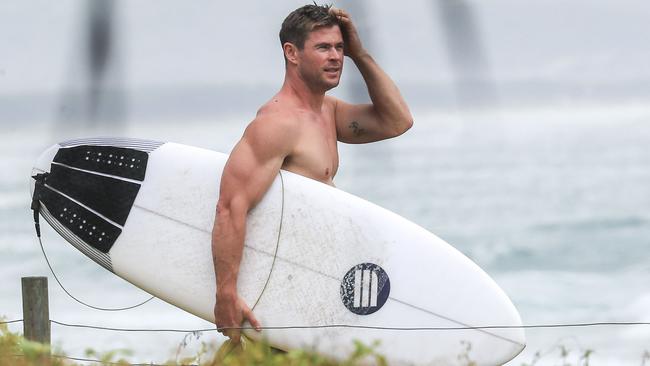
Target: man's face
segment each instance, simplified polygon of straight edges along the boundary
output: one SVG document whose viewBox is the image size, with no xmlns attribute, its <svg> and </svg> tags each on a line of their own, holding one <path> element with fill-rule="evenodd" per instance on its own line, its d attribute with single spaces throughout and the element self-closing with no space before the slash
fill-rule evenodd
<svg viewBox="0 0 650 366">
<path fill-rule="evenodd" d="M 311 88 L 320 89 L 326 91 L 337 86 L 341 76 L 344 56 L 343 41 L 342 35 L 338 25 L 328 27 L 320 27 L 310 32 L 305 42 L 303 49 L 298 51 L 299 61 L 298 66 L 298 70 L 302 78 Z"/>
</svg>

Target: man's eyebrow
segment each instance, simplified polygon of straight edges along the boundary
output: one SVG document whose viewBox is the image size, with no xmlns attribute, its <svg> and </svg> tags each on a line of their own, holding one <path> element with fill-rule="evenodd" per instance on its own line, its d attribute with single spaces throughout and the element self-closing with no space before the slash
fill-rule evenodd
<svg viewBox="0 0 650 366">
<path fill-rule="evenodd" d="M 315 44 L 315 47 L 326 46 L 333 46 L 331 45 L 335 46 L 333 47 L 344 46 L 344 42 L 331 43 L 327 42 L 320 42 Z"/>
</svg>

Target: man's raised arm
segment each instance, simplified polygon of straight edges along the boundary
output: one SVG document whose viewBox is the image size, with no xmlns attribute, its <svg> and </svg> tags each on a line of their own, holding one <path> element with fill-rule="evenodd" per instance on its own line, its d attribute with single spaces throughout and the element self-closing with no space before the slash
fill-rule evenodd
<svg viewBox="0 0 650 366">
<path fill-rule="evenodd" d="M 244 320 L 248 320 L 257 329 L 260 325 L 249 307 L 237 293 L 237 281 L 244 244 L 247 214 L 262 198 L 275 178 L 286 156 L 290 154 L 293 144 L 291 129 L 282 128 L 283 120 L 272 120 L 258 117 L 249 125 L 240 141 L 233 150 L 224 168 L 221 181 L 219 197 L 212 236 L 212 252 L 216 277 L 216 302 L 214 310 L 215 323 L 220 332 L 231 338 L 233 342 L 239 342 L 241 331 L 237 329 L 221 329 L 231 327 L 240 327 Z"/>
<path fill-rule="evenodd" d="M 366 143 L 394 137 L 403 133 L 413 125 L 413 118 L 405 101 L 396 85 L 380 67 L 363 47 L 356 29 L 348 13 L 341 9 L 331 7 L 330 12 L 336 15 L 339 21 L 344 40 L 345 55 L 352 59 L 363 77 L 367 87 L 372 104 L 353 105 L 331 97 L 327 97 L 335 106 L 337 133 L 339 141 L 350 143 Z"/>
</svg>

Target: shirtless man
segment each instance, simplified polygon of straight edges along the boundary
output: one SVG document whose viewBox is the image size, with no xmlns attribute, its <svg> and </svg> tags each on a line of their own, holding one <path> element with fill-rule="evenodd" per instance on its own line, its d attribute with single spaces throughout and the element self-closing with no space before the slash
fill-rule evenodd
<svg viewBox="0 0 650 366">
<path fill-rule="evenodd" d="M 349 14 L 342 10 L 327 6 L 308 5 L 291 12 L 283 22 L 280 37 L 285 59 L 285 79 L 282 88 L 272 99 L 260 108 L 254 120 L 247 127 L 241 139 L 232 151 L 223 171 L 212 239 L 212 250 L 216 276 L 216 304 L 214 309 L 215 323 L 219 331 L 236 343 L 240 340 L 241 330 L 237 329 L 246 320 L 259 331 L 261 326 L 251 310 L 237 292 L 237 280 L 243 249 L 247 214 L 261 199 L 280 170 L 284 169 L 332 185 L 338 166 L 337 141 L 348 143 L 367 143 L 398 136 L 412 127 L 412 116 L 397 87 L 364 49 Z M 345 55 L 353 61 L 363 77 L 368 88 L 371 104 L 353 105 L 324 94 L 339 84 Z"/>
</svg>

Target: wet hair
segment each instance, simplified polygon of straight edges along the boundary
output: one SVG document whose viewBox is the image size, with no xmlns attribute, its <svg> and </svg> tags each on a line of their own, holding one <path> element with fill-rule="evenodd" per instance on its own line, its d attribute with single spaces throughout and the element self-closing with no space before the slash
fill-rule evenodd
<svg viewBox="0 0 650 366">
<path fill-rule="evenodd" d="M 295 10 L 288 15 L 284 20 L 279 34 L 281 45 L 283 45 L 287 42 L 294 44 L 300 49 L 303 49 L 305 41 L 311 31 L 317 28 L 334 26 L 339 24 L 338 20 L 335 15 L 328 13 L 332 5 L 318 5 L 315 3 L 312 5 L 306 5 Z"/>
</svg>

